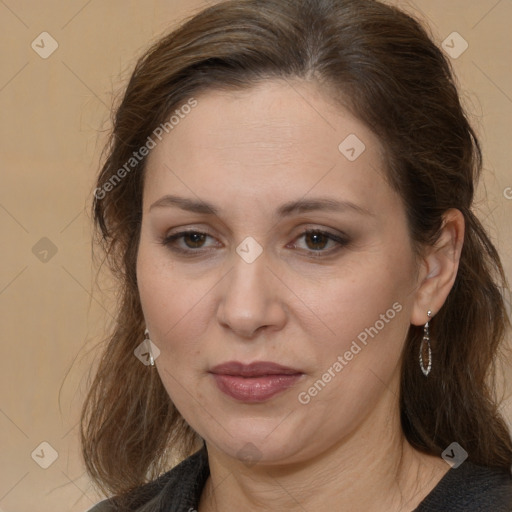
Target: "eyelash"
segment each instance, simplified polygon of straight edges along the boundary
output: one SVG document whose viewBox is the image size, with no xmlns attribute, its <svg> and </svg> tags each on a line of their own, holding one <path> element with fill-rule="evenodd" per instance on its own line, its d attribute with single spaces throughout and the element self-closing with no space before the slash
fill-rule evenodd
<svg viewBox="0 0 512 512">
<path fill-rule="evenodd" d="M 318 229 L 306 229 L 294 239 L 293 245 L 299 239 L 308 235 L 319 235 L 327 238 L 327 244 L 331 241 L 336 243 L 336 246 L 330 249 L 322 249 L 318 250 L 310 249 L 300 249 L 307 252 L 310 257 L 316 258 L 329 256 L 349 243 L 348 239 L 342 236 L 338 236 L 332 233 Z M 178 247 L 175 243 L 187 235 L 199 235 L 214 238 L 209 233 L 193 230 L 177 232 L 162 239 L 162 245 L 177 253 L 192 257 L 199 256 L 206 251 L 211 249 L 200 247 L 195 249 Z"/>
</svg>

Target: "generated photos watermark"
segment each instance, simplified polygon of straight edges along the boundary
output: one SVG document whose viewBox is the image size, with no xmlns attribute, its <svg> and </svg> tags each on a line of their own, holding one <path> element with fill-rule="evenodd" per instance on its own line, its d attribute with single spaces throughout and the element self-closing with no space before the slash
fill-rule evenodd
<svg viewBox="0 0 512 512">
<path fill-rule="evenodd" d="M 310 403 L 313 397 L 317 396 L 349 363 L 369 343 L 369 337 L 373 338 L 379 334 L 385 327 L 403 308 L 399 302 L 395 302 L 385 313 L 381 314 L 378 320 L 371 326 L 366 328 L 357 335 L 357 339 L 353 340 L 348 350 L 342 355 L 338 355 L 337 359 L 333 363 L 312 386 L 298 394 L 298 400 L 301 404 L 306 405 Z"/>
<path fill-rule="evenodd" d="M 120 168 L 100 187 L 94 189 L 94 195 L 97 200 L 103 199 L 107 193 L 111 191 L 148 155 L 151 149 L 155 147 L 158 142 L 154 139 L 162 140 L 163 135 L 171 132 L 198 104 L 196 98 L 190 98 L 187 102 L 178 109 L 173 112 L 168 121 L 161 123 L 158 127 L 154 129 L 151 135 L 147 137 L 146 143 L 140 147 L 138 151 L 134 151 L 131 156 L 124 165 Z"/>
</svg>

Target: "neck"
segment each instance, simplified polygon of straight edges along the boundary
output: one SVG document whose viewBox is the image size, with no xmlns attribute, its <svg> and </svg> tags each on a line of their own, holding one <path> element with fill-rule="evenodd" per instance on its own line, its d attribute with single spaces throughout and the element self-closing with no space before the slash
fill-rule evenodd
<svg viewBox="0 0 512 512">
<path fill-rule="evenodd" d="M 210 470 L 210 474 L 201 497 L 199 512 L 252 512 L 276 510 L 300 511 L 379 512 L 386 510 L 405 512 L 413 511 L 450 468 L 440 458 L 420 453 L 412 448 L 402 434 L 398 409 L 390 416 L 389 411 L 393 409 L 392 393 L 386 393 L 391 399 L 383 400 L 367 417 L 357 430 L 313 458 L 292 464 L 266 464 L 262 461 L 250 466 L 229 456 L 207 443 Z"/>
</svg>

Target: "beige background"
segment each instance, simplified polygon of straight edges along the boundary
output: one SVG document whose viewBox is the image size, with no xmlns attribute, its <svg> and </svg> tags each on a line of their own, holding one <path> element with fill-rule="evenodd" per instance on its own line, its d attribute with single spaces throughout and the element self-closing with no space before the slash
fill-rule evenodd
<svg viewBox="0 0 512 512">
<path fill-rule="evenodd" d="M 3 250 L 0 271 L 1 350 L 0 399 L 0 512 L 37 512 L 86 511 L 96 500 L 80 460 L 77 438 L 77 418 L 96 344 L 111 321 L 109 298 L 98 290 L 91 258 L 89 204 L 113 98 L 121 90 L 138 54 L 153 40 L 180 19 L 207 3 L 203 1 L 161 0 L 138 2 L 131 0 L 46 0 L 0 0 L 0 39 L 3 55 L 0 70 L 0 225 Z M 504 260 L 508 276 L 512 279 L 512 188 L 510 126 L 512 110 L 512 76 L 510 63 L 512 4 L 510 0 L 419 0 L 396 3 L 427 20 L 439 44 L 455 30 L 470 44 L 466 52 L 453 61 L 465 99 L 484 146 L 486 175 L 480 190 L 479 212 L 491 231 Z M 30 47 L 33 40 L 45 30 L 58 42 L 58 49 L 45 60 Z M 50 443 L 59 456 L 47 470 L 35 463 L 51 460 L 48 448 L 36 449 L 43 442 Z M 512 399 L 503 404 L 508 420 L 512 425 Z"/>
</svg>

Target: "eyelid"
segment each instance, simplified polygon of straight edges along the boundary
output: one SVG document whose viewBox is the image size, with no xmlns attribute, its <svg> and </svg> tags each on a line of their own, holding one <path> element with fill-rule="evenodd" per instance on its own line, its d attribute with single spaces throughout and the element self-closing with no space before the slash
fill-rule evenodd
<svg viewBox="0 0 512 512">
<path fill-rule="evenodd" d="M 298 248 L 301 251 L 312 257 L 326 257 L 337 251 L 348 244 L 350 241 L 349 237 L 345 234 L 341 232 L 334 233 L 323 228 L 304 228 L 299 235 L 296 236 L 291 243 L 296 247 L 296 241 L 301 238 L 309 234 L 317 234 L 326 236 L 329 240 L 334 242 L 336 246 L 329 249 L 322 249 L 318 250 Z"/>
<path fill-rule="evenodd" d="M 182 248 L 172 244 L 173 242 L 178 241 L 187 234 L 195 234 L 204 235 L 207 237 L 214 239 L 218 241 L 216 237 L 204 229 L 190 228 L 183 228 L 185 229 L 176 228 L 180 230 L 173 232 L 168 232 L 161 238 L 160 243 L 171 250 L 175 252 L 187 255 L 198 255 L 212 249 L 212 246 L 200 247 L 196 249 L 190 248 Z"/>
<path fill-rule="evenodd" d="M 339 231 L 334 233 L 326 228 L 314 227 L 304 227 L 298 235 L 284 247 L 292 247 L 309 256 L 315 258 L 326 257 L 336 252 L 350 242 L 349 237 L 344 233 Z M 178 231 L 168 233 L 163 236 L 160 241 L 163 245 L 175 252 L 192 256 L 198 256 L 217 248 L 223 243 L 218 241 L 217 237 L 209 233 L 207 229 L 199 229 L 192 227 L 187 228 L 174 228 Z M 310 234 L 318 234 L 327 237 L 328 241 L 333 241 L 336 245 L 329 249 L 319 249 L 317 250 L 297 247 L 297 240 Z M 194 248 L 183 248 L 172 244 L 188 234 L 195 234 L 204 235 L 217 241 L 217 245 Z"/>
</svg>

